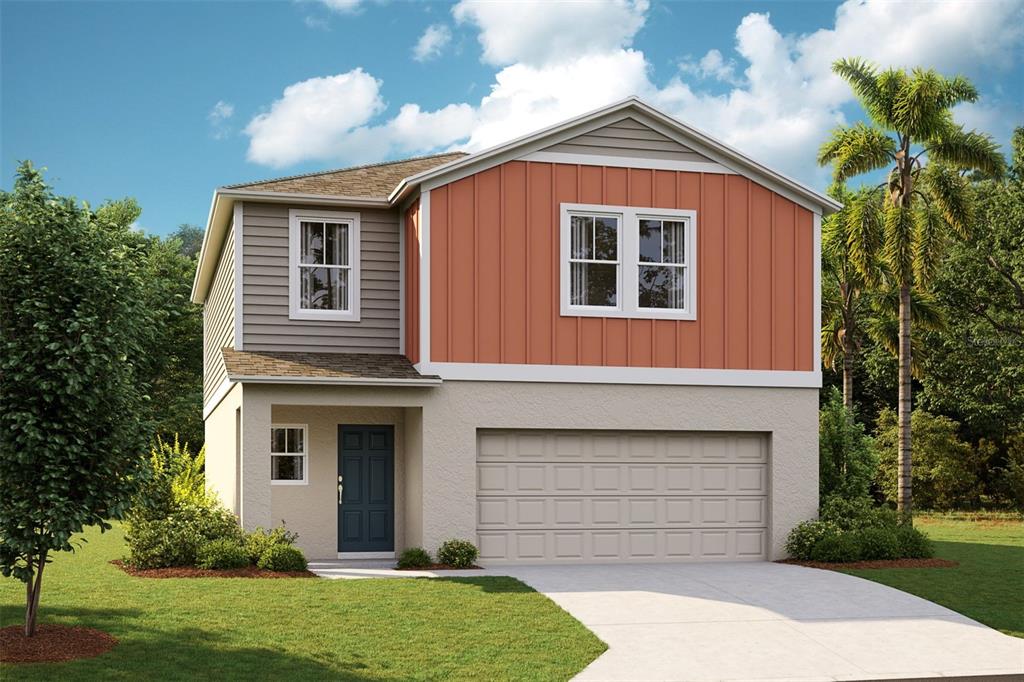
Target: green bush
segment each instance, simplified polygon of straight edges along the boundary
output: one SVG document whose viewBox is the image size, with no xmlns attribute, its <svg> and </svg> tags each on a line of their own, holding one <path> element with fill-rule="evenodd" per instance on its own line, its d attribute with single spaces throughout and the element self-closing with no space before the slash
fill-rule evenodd
<svg viewBox="0 0 1024 682">
<path fill-rule="evenodd" d="M 934 546 L 927 536 L 919 530 L 908 525 L 904 525 L 899 527 L 894 531 L 899 545 L 899 556 L 902 558 L 931 558 L 934 554 Z"/>
<path fill-rule="evenodd" d="M 810 560 L 821 562 L 842 563 L 860 560 L 862 549 L 856 533 L 839 531 L 833 534 L 824 535 L 813 547 L 810 554 Z"/>
<path fill-rule="evenodd" d="M 901 545 L 895 528 L 883 527 L 865 528 L 851 532 L 860 548 L 859 560 L 889 560 L 901 558 Z"/>
<path fill-rule="evenodd" d="M 443 564 L 448 565 L 454 568 L 468 568 L 472 566 L 478 557 L 479 552 L 477 548 L 473 543 L 463 540 L 451 539 L 444 542 L 438 550 L 438 561 Z"/>
<path fill-rule="evenodd" d="M 839 528 L 830 521 L 804 521 L 791 530 L 786 540 L 785 549 L 788 555 L 792 558 L 800 560 L 810 560 L 813 548 L 820 540 L 827 536 L 834 536 L 839 532 Z"/>
<path fill-rule="evenodd" d="M 890 508 L 876 505 L 873 500 L 867 497 L 849 499 L 838 496 L 833 496 L 823 500 L 820 511 L 820 519 L 832 523 L 841 530 L 848 531 L 858 530 L 866 528 L 895 528 L 899 523 L 899 518 L 896 512 Z"/>
<path fill-rule="evenodd" d="M 284 526 L 267 530 L 259 527 L 245 536 L 244 546 L 250 561 L 255 564 L 271 546 L 292 546 L 298 538 L 298 534 L 287 530 Z"/>
<path fill-rule="evenodd" d="M 853 413 L 844 406 L 841 393 L 832 386 L 819 413 L 819 492 L 822 499 L 835 495 L 847 498 L 859 498 L 868 496 L 871 483 L 878 465 L 878 456 L 873 440 L 865 434 L 863 425 L 855 421 Z"/>
<path fill-rule="evenodd" d="M 144 516 L 132 516 L 126 525 L 126 541 L 129 553 L 125 563 L 136 568 L 154 568 L 196 565 L 199 548 L 211 540 L 226 539 L 241 543 L 242 533 L 235 516 L 215 502 L 204 505 L 186 503 L 165 518 L 149 519 Z"/>
<path fill-rule="evenodd" d="M 980 463 L 978 453 L 970 444 L 960 440 L 957 434 L 959 424 L 945 416 L 933 415 L 918 408 L 911 415 L 912 443 L 912 481 L 913 501 L 915 509 L 945 510 L 978 507 L 982 490 L 979 474 Z M 897 443 L 898 433 L 897 415 L 892 409 L 885 409 L 879 415 L 876 433 L 880 454 L 880 462 L 876 480 L 886 498 L 892 502 L 896 502 L 898 490 Z"/>
<path fill-rule="evenodd" d="M 303 571 L 307 569 L 307 562 L 302 552 L 296 547 L 283 544 L 269 546 L 258 561 L 257 566 L 262 569 L 279 572 L 290 572 Z"/>
<path fill-rule="evenodd" d="M 187 444 L 181 444 L 176 437 L 172 445 L 158 438 L 157 443 L 151 450 L 145 475 L 133 500 L 131 514 L 135 519 L 156 520 L 165 518 L 184 504 L 207 506 L 212 502 L 206 490 L 204 470 L 205 447 L 195 455 L 190 452 Z"/>
<path fill-rule="evenodd" d="M 401 569 L 416 568 L 421 568 L 432 564 L 432 560 L 428 552 L 422 548 L 418 547 L 412 547 L 403 551 L 398 560 L 397 567 Z"/>
<path fill-rule="evenodd" d="M 205 543 L 198 548 L 196 565 L 200 568 L 211 569 L 231 569 L 242 568 L 250 565 L 249 556 L 238 540 L 229 538 L 219 538 Z"/>
</svg>

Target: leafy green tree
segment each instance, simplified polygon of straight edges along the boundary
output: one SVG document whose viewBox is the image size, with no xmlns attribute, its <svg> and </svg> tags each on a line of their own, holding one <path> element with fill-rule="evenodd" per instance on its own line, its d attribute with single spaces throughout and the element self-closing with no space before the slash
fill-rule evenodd
<svg viewBox="0 0 1024 682">
<path fill-rule="evenodd" d="M 69 198 L 55 196 L 36 169 L 26 162 L 19 166 L 13 191 L 0 193 L 0 479 L 0 572 L 26 583 L 25 635 L 35 634 L 44 568 L 55 551 L 73 551 L 72 536 L 91 524 L 108 530 L 108 520 L 123 517 L 144 466 L 149 427 L 144 422 L 146 394 L 136 368 L 148 324 L 138 245 L 126 225 L 112 221 L 113 211 L 92 212 Z"/>
<path fill-rule="evenodd" d="M 819 416 L 819 492 L 821 501 L 836 496 L 848 499 L 869 498 L 871 484 L 876 472 L 878 458 L 871 438 L 865 434 L 863 425 L 856 422 L 852 410 L 846 407 L 839 391 L 832 387 Z"/>
<path fill-rule="evenodd" d="M 1024 130 L 1022 126 L 1013 135 L 1013 166 L 1006 181 L 986 180 L 975 183 L 973 189 L 976 217 L 972 224 L 972 241 L 952 244 L 934 285 L 936 298 L 947 320 L 948 332 L 927 334 L 928 356 L 924 359 L 925 375 L 922 403 L 930 409 L 952 415 L 963 421 L 972 440 L 984 437 L 998 441 L 1002 452 L 1010 435 L 1024 429 L 1024 261 Z"/>
<path fill-rule="evenodd" d="M 197 259 L 201 249 L 204 233 L 202 229 L 195 225 L 186 223 L 180 225 L 169 237 L 178 240 L 180 254 L 188 258 Z"/>
<path fill-rule="evenodd" d="M 882 223 L 881 257 L 899 295 L 899 348 L 898 449 L 900 466 L 898 508 L 908 519 L 912 510 L 911 435 L 911 291 L 916 288 L 927 288 L 943 255 L 950 231 L 965 238 L 972 219 L 968 183 L 960 172 L 972 170 L 998 177 L 1006 164 L 990 136 L 966 131 L 954 122 L 951 109 L 959 103 L 976 101 L 979 93 L 964 77 L 945 78 L 933 70 L 915 69 L 910 73 L 896 69 L 881 71 L 866 61 L 855 58 L 836 61 L 832 69 L 849 83 L 872 123 L 838 127 L 820 149 L 818 160 L 823 165 L 832 164 L 835 182 L 843 182 L 863 173 L 890 168 L 879 198 L 863 198 L 849 210 L 852 240 L 859 241 L 864 227 Z M 868 250 L 860 257 L 854 249 L 854 265 L 866 273 Z"/>
<path fill-rule="evenodd" d="M 913 428 L 915 432 L 913 482 L 917 506 L 926 509 L 947 510 L 961 508 L 974 508 L 979 505 L 982 488 L 979 476 L 980 459 L 971 444 L 961 440 L 957 433 L 960 424 L 945 416 L 935 415 L 917 408 L 912 415 Z M 900 470 L 898 460 L 898 416 L 890 409 L 885 409 L 879 416 L 875 439 L 880 455 L 877 482 L 885 497 L 891 501 L 898 496 Z"/>
</svg>

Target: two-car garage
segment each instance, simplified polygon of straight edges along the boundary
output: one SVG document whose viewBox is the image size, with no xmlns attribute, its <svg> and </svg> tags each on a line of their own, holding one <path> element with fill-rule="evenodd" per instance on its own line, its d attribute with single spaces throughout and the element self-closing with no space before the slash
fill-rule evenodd
<svg viewBox="0 0 1024 682">
<path fill-rule="evenodd" d="M 766 433 L 557 431 L 553 430 L 479 430 L 477 440 L 477 529 L 482 561 L 489 563 L 659 561 L 764 560 L 769 556 L 769 447 Z"/>
</svg>

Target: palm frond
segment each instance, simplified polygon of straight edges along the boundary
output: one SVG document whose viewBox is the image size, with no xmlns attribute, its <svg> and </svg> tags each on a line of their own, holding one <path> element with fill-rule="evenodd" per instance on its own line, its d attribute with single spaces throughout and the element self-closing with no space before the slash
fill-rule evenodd
<svg viewBox="0 0 1024 682">
<path fill-rule="evenodd" d="M 975 170 L 992 177 L 1001 177 L 1005 171 L 1005 160 L 999 149 L 999 145 L 988 135 L 972 131 L 965 131 L 962 126 L 950 126 L 928 143 L 928 156 L 931 161 L 937 161 L 956 170 Z"/>
<path fill-rule="evenodd" d="M 944 88 L 939 97 L 940 104 L 946 108 L 951 108 L 958 104 L 966 102 L 976 102 L 979 96 L 978 92 L 974 85 L 965 77 L 959 75 L 945 79 Z"/>
<path fill-rule="evenodd" d="M 864 279 L 870 283 L 877 280 L 876 257 L 882 245 L 883 229 L 884 199 L 882 193 L 872 189 L 862 189 L 847 204 L 843 212 L 847 257 Z"/>
<path fill-rule="evenodd" d="M 831 137 L 819 148 L 818 161 L 819 165 L 833 164 L 833 177 L 836 182 L 842 182 L 854 176 L 884 167 L 894 160 L 897 146 L 895 141 L 882 130 L 862 123 L 858 123 L 850 127 L 839 126 L 833 130 Z"/>
<path fill-rule="evenodd" d="M 944 253 L 947 234 L 944 228 L 943 221 L 938 211 L 930 206 L 920 206 L 913 213 L 915 226 L 913 247 L 914 253 L 913 268 L 916 280 L 923 286 L 928 286 L 936 273 Z"/>
<path fill-rule="evenodd" d="M 920 181 L 931 202 L 941 213 L 946 222 L 954 229 L 961 238 L 967 238 L 972 218 L 972 209 L 970 201 L 968 181 L 951 168 L 942 163 L 932 160 L 920 175 Z"/>
<path fill-rule="evenodd" d="M 833 63 L 832 70 L 849 84 L 865 110 L 872 119 L 880 125 L 887 126 L 890 122 L 890 103 L 891 99 L 880 85 L 877 68 L 873 63 L 858 57 L 839 59 Z"/>
<path fill-rule="evenodd" d="M 882 256 L 888 268 L 900 283 L 909 281 L 912 273 L 913 261 L 913 240 L 914 222 L 912 213 L 910 209 L 899 205 L 889 204 L 885 208 L 884 216 Z"/>
</svg>

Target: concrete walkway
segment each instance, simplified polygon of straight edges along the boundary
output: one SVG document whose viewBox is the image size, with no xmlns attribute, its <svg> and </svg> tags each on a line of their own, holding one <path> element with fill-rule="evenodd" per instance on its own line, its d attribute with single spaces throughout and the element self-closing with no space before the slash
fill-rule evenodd
<svg viewBox="0 0 1024 682">
<path fill-rule="evenodd" d="M 311 565 L 311 569 L 327 578 L 512 575 L 550 597 L 607 643 L 610 649 L 579 674 L 578 680 L 833 680 L 912 679 L 986 675 L 1024 679 L 1024 640 L 1009 637 L 931 602 L 879 584 L 834 572 L 770 563 L 729 563 L 721 564 L 660 564 L 544 566 L 514 566 L 471 571 L 393 571 L 382 566 Z"/>
</svg>

